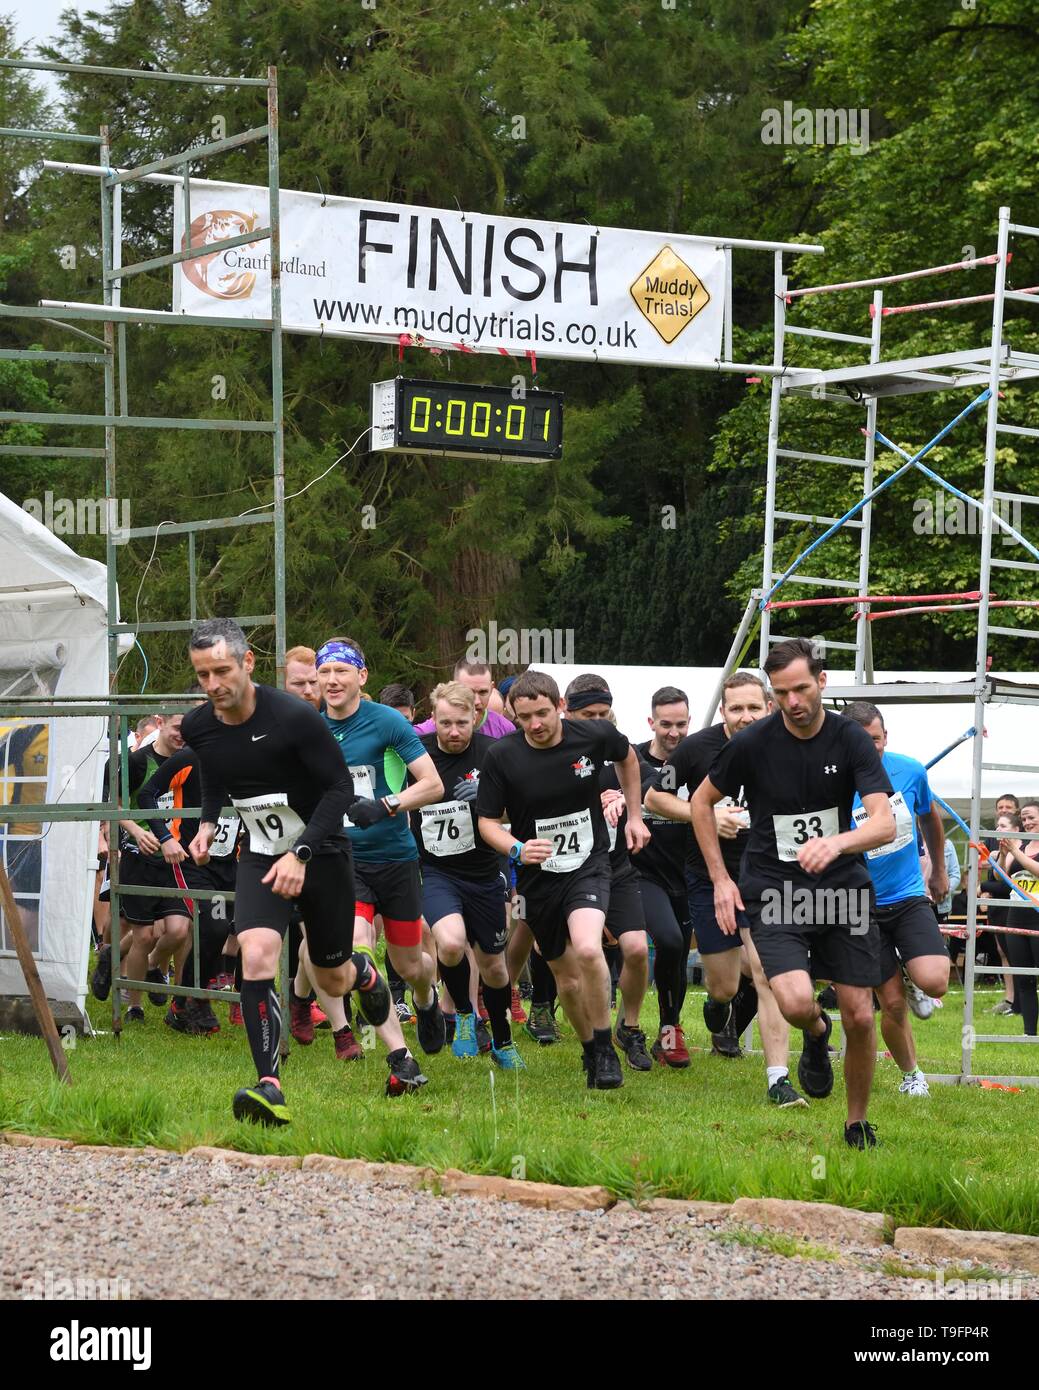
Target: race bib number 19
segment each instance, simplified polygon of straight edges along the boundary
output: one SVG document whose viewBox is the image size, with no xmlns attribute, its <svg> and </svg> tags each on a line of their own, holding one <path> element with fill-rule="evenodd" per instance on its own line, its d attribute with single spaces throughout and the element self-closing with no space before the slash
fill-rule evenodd
<svg viewBox="0 0 1039 1390">
<path fill-rule="evenodd" d="M 296 843 L 305 827 L 301 817 L 287 804 L 287 794 L 270 794 L 244 799 L 233 799 L 233 803 L 249 833 L 249 846 L 252 852 L 272 857 L 288 852 Z"/>
<path fill-rule="evenodd" d="M 829 837 L 839 833 L 839 815 L 836 807 L 784 816 L 774 815 L 773 820 L 778 858 L 786 862 L 796 861 L 799 850 L 812 839 Z"/>
</svg>

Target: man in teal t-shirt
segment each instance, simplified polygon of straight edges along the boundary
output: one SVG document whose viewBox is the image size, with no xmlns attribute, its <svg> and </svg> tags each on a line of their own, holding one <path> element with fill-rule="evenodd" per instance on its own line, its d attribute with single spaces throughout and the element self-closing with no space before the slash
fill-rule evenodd
<svg viewBox="0 0 1039 1390">
<path fill-rule="evenodd" d="M 412 989 L 420 1047 L 429 1055 L 440 1051 L 446 1042 L 445 1022 L 435 990 L 436 958 L 423 948 L 421 881 L 418 856 L 407 813 L 443 798 L 443 787 L 433 761 L 406 720 L 394 710 L 360 697 L 368 674 L 362 649 L 350 638 L 332 638 L 318 650 L 316 665 L 325 708 L 324 716 L 350 770 L 358 797 L 344 823 L 352 842 L 356 887 L 354 948 L 371 950 L 375 943 L 374 914 L 382 915 L 389 960 Z M 399 1021 L 393 1015 L 376 1031 L 389 1050 L 390 1077 L 386 1094 L 399 1095 L 426 1082 L 406 1047 Z"/>
</svg>

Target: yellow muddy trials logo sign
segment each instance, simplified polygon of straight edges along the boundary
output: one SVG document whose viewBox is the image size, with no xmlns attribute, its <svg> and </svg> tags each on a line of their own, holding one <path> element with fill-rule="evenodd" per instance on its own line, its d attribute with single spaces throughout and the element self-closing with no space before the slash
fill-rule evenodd
<svg viewBox="0 0 1039 1390">
<path fill-rule="evenodd" d="M 711 296 L 697 275 L 669 246 L 664 246 L 630 287 L 630 293 L 636 305 L 664 342 L 671 344 L 710 302 Z"/>
</svg>

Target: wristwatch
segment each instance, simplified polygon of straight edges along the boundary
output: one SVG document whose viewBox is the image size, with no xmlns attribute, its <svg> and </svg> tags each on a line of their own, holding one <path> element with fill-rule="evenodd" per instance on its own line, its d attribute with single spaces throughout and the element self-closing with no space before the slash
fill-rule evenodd
<svg viewBox="0 0 1039 1390">
<path fill-rule="evenodd" d="M 302 864 L 306 865 L 313 858 L 313 850 L 311 846 L 304 843 L 300 843 L 293 848 L 292 852 Z"/>
<path fill-rule="evenodd" d="M 396 795 L 391 794 L 382 798 L 383 802 L 387 809 L 391 817 L 395 815 L 400 807 L 400 798 Z"/>
<path fill-rule="evenodd" d="M 510 848 L 508 856 L 510 863 L 517 864 L 521 862 L 521 857 L 524 846 L 524 842 L 515 841 Z"/>
</svg>

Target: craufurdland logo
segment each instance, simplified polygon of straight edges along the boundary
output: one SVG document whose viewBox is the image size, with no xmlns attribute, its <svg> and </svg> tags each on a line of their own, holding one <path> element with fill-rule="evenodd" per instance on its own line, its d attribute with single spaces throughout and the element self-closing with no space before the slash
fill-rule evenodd
<svg viewBox="0 0 1039 1390">
<path fill-rule="evenodd" d="M 217 299 L 238 300 L 250 297 L 255 286 L 257 276 L 255 270 L 228 265 L 218 251 L 208 256 L 203 256 L 181 263 L 182 270 L 191 283 L 203 292 Z M 190 226 L 190 239 L 182 238 L 182 249 L 193 249 L 242 235 L 255 229 L 258 222 L 258 214 L 246 214 L 233 210 L 217 210 L 204 213 L 193 219 Z M 234 250 L 245 251 L 249 249 L 247 244 Z"/>
</svg>

